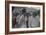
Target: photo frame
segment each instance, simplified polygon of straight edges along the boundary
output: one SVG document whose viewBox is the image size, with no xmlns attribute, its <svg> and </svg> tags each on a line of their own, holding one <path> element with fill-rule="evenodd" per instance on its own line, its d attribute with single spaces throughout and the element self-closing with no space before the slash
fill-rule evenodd
<svg viewBox="0 0 46 35">
<path fill-rule="evenodd" d="M 24 2 L 24 1 L 7 1 L 5 2 L 5 34 L 18 34 L 18 33 L 35 33 L 36 32 L 37 33 L 37 32 L 44 32 L 45 25 L 44 25 L 45 24 L 45 15 L 44 14 L 46 13 L 44 11 L 45 10 L 45 6 L 44 3 L 39 3 L 39 2 Z M 24 17 L 22 18 L 22 20 L 20 21 L 21 18 L 17 18 L 18 15 L 18 13 L 19 15 L 24 15 Z M 33 17 L 29 19 L 29 17 L 31 17 L 32 13 L 34 14 Z M 35 15 L 39 15 L 39 17 L 36 16 L 35 18 L 34 17 Z M 23 22 L 26 22 L 26 24 L 23 25 Z M 25 15 L 26 15 L 27 19 L 25 18 Z M 21 24 L 19 24 L 21 22 Z M 31 24 L 29 24 L 30 22 Z M 15 19 L 14 19 L 15 16 Z M 34 12 L 34 11 L 36 11 Z M 23 12 L 25 12 L 23 13 Z M 28 16 L 27 15 L 28 14 Z M 37 22 L 35 23 L 35 22 Z M 22 12 L 22 13 L 21 13 Z M 17 15 L 17 16 L 16 16 Z M 20 16 L 21 17 L 21 16 Z M 36 18 L 37 18 L 37 19 Z M 24 20 L 23 19 L 24 19 Z M 14 21 L 15 20 L 15 21 Z M 19 20 L 19 21 L 18 21 Z M 22 20 L 23 20 L 23 21 Z M 20 22 L 19 22 L 20 21 Z M 32 22 L 32 23 L 31 22 Z M 39 25 L 38 25 L 39 24 Z"/>
</svg>

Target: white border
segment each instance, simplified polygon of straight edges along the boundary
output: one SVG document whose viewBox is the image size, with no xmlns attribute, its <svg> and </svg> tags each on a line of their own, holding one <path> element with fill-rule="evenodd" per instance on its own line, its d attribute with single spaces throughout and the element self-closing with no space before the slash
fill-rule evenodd
<svg viewBox="0 0 46 35">
<path fill-rule="evenodd" d="M 9 4 L 9 15 L 10 13 L 9 20 L 9 30 L 10 32 L 17 31 L 21 31 L 32 30 L 30 31 L 35 30 L 42 30 L 43 28 L 43 10 L 42 5 L 28 5 L 24 4 L 26 5 L 20 4 Z M 20 29 L 16 28 L 12 29 L 12 6 L 24 7 L 37 7 L 35 8 L 40 7 L 40 27 L 38 28 L 18 28 Z"/>
</svg>

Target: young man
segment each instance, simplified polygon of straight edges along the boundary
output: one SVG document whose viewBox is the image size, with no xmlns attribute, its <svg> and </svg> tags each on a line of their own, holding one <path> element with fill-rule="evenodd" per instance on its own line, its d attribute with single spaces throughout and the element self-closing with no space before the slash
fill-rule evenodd
<svg viewBox="0 0 46 35">
<path fill-rule="evenodd" d="M 33 13 L 32 17 L 33 15 L 32 19 L 33 17 L 31 24 L 32 29 L 33 28 L 36 27 L 40 27 L 40 18 L 39 13 L 33 12 Z"/>
<path fill-rule="evenodd" d="M 20 13 L 16 18 L 17 23 L 16 24 L 16 28 L 26 28 L 26 24 L 25 17 L 26 9 L 24 7 Z"/>
</svg>

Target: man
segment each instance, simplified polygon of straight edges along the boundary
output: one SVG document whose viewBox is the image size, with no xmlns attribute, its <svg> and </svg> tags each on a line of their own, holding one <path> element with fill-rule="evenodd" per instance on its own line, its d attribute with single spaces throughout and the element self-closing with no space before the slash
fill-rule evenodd
<svg viewBox="0 0 46 35">
<path fill-rule="evenodd" d="M 26 28 L 26 24 L 25 17 L 26 9 L 24 7 L 20 13 L 16 18 L 17 23 L 16 24 L 16 28 Z"/>
<path fill-rule="evenodd" d="M 36 27 L 40 27 L 40 18 L 38 14 L 34 12 L 33 13 L 33 17 L 31 25 L 32 28 Z"/>
</svg>

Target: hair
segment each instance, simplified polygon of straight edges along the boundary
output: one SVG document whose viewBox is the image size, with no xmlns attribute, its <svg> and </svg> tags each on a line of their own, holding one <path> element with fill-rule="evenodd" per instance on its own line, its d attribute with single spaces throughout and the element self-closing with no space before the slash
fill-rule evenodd
<svg viewBox="0 0 46 35">
<path fill-rule="evenodd" d="M 22 14 L 26 13 L 26 9 L 24 7 L 22 10 Z"/>
<path fill-rule="evenodd" d="M 37 16 L 37 13 L 35 12 L 33 12 L 33 17 Z"/>
<path fill-rule="evenodd" d="M 33 17 L 37 16 L 38 14 L 40 17 L 40 10 L 38 10 L 36 14 L 36 12 L 33 12 Z"/>
</svg>

